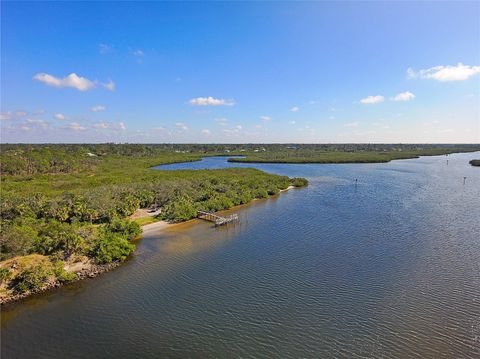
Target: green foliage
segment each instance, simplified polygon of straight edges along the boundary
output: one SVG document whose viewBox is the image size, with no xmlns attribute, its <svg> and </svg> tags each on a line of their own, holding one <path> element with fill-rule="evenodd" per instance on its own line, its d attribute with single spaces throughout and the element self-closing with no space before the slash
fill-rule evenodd
<svg viewBox="0 0 480 359">
<path fill-rule="evenodd" d="M 126 259 L 134 250 L 135 246 L 128 241 L 125 237 L 118 233 L 114 233 L 107 230 L 105 230 L 94 243 L 88 254 L 93 258 L 99 263 L 109 263 L 115 261 L 122 261 Z"/>
<path fill-rule="evenodd" d="M 68 272 L 64 270 L 64 262 L 62 261 L 56 261 L 53 265 L 53 272 L 57 280 L 62 283 L 69 282 L 75 279 L 76 279 L 76 274 L 72 272 Z"/>
<path fill-rule="evenodd" d="M 83 241 L 82 237 L 77 234 L 74 226 L 70 225 L 67 223 L 62 223 L 55 220 L 52 220 L 43 226 L 38 233 L 33 246 L 36 253 L 47 255 L 54 253 L 58 251 L 63 251 L 69 254 L 81 248 Z"/>
<path fill-rule="evenodd" d="M 4 283 L 3 282 L 8 280 L 12 277 L 12 273 L 9 269 L 5 268 L 0 268 L 0 283 Z"/>
<path fill-rule="evenodd" d="M 247 153 L 245 158 L 230 158 L 228 162 L 267 163 L 368 163 L 387 162 L 398 159 L 403 159 L 416 158 L 420 156 L 427 156 L 447 154 L 458 152 L 468 152 L 480 150 L 480 145 L 420 145 L 357 144 L 321 145 L 304 145 L 284 146 L 276 145 L 275 150 L 269 150 L 268 144 L 265 151 L 251 153 Z"/>
<path fill-rule="evenodd" d="M 154 171 L 150 167 L 164 163 L 197 160 L 206 155 L 215 155 L 226 150 L 228 145 L 108 145 L 1 145 L 2 175 L 2 200 L 0 204 L 2 231 L 0 239 L 0 259 L 36 253 L 50 256 L 53 264 L 73 254 L 87 255 L 99 263 L 123 260 L 132 252 L 134 247 L 129 241 L 140 234 L 139 224 L 125 219 L 139 208 L 162 208 L 161 217 L 173 223 L 196 217 L 198 210 L 217 211 L 248 202 L 255 198 L 265 198 L 293 184 L 288 177 L 268 174 L 258 170 L 246 168 L 234 168 L 215 170 Z M 54 264 L 53 275 L 62 281 L 69 281 L 72 275 L 64 272 Z M 232 150 L 240 150 L 244 145 L 231 145 Z"/>
<path fill-rule="evenodd" d="M 141 229 L 139 225 L 135 222 L 130 221 L 126 220 L 116 219 L 106 226 L 106 229 L 114 233 L 118 233 L 129 240 L 133 239 L 137 237 L 141 234 Z"/>
<path fill-rule="evenodd" d="M 292 178 L 291 182 L 294 187 L 302 187 L 307 185 L 308 183 L 308 182 L 305 178 L 301 178 L 295 177 L 296 178 Z"/>
<path fill-rule="evenodd" d="M 188 220 L 196 217 L 197 213 L 192 199 L 185 195 L 174 199 L 170 201 L 165 205 L 162 213 L 162 217 L 168 221 L 177 222 Z"/>
<path fill-rule="evenodd" d="M 29 223 L 23 224 L 14 223 L 3 227 L 0 236 L 0 260 L 4 260 L 10 258 L 10 257 L 26 255 L 32 251 L 34 247 L 34 244 L 37 240 L 37 232 L 33 225 L 32 220 Z"/>
<path fill-rule="evenodd" d="M 38 289 L 44 285 L 54 274 L 51 269 L 51 268 L 43 264 L 39 264 L 39 265 L 28 267 L 19 273 L 10 283 L 10 287 L 17 293 L 21 293 Z"/>
<path fill-rule="evenodd" d="M 470 165 L 475 166 L 480 166 L 480 159 L 476 159 L 469 161 Z"/>
</svg>

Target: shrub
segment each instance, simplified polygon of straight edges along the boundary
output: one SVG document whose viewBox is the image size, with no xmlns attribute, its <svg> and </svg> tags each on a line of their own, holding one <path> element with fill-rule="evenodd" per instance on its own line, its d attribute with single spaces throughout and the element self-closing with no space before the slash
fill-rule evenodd
<svg viewBox="0 0 480 359">
<path fill-rule="evenodd" d="M 308 183 L 308 182 L 305 178 L 301 178 L 295 177 L 297 178 L 293 178 L 291 182 L 294 187 L 302 187 L 307 185 Z"/>
<path fill-rule="evenodd" d="M 130 240 L 133 239 L 141 234 L 141 229 L 139 224 L 135 222 L 130 221 L 126 220 L 116 219 L 109 224 L 105 227 L 111 232 L 118 233 Z"/>
<path fill-rule="evenodd" d="M 40 288 L 54 275 L 49 267 L 45 265 L 41 264 L 36 266 L 28 267 L 18 274 L 11 283 L 11 288 L 17 293 L 23 293 L 23 292 L 35 290 Z"/>
<path fill-rule="evenodd" d="M 0 283 L 4 283 L 2 282 L 6 281 L 11 278 L 12 274 L 12 273 L 9 269 L 5 268 L 0 268 Z"/>
<path fill-rule="evenodd" d="M 122 261 L 126 259 L 133 251 L 135 247 L 124 237 L 120 233 L 109 232 L 108 230 L 104 230 L 104 231 L 95 242 L 90 250 L 88 254 L 93 258 L 99 263 L 109 263 L 117 260 Z"/>
<path fill-rule="evenodd" d="M 31 252 L 37 239 L 37 232 L 32 226 L 15 224 L 11 226 L 2 228 L 0 236 L 0 261 L 11 257 L 25 255 Z"/>
<path fill-rule="evenodd" d="M 82 246 L 83 240 L 76 232 L 74 226 L 56 221 L 51 221 L 44 226 L 40 231 L 39 234 L 34 243 L 35 252 L 46 255 L 62 250 L 69 254 Z"/>
<path fill-rule="evenodd" d="M 58 261 L 53 264 L 53 269 L 55 276 L 57 280 L 63 283 L 71 281 L 75 279 L 76 279 L 76 274 L 72 272 L 68 272 L 64 270 L 64 262 L 62 261 Z"/>
<path fill-rule="evenodd" d="M 166 204 L 162 213 L 162 217 L 167 220 L 175 222 L 183 221 L 191 219 L 197 216 L 197 211 L 194 206 L 193 201 L 189 198 L 185 196 L 181 198 L 170 201 Z"/>
</svg>

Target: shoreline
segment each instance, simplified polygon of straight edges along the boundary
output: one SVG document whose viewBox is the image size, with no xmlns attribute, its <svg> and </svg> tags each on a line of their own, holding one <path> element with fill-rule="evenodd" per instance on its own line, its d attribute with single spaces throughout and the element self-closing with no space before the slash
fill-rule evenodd
<svg viewBox="0 0 480 359">
<path fill-rule="evenodd" d="M 88 279 L 93 279 L 122 265 L 126 261 L 115 261 L 107 264 L 93 264 L 88 268 L 84 268 L 77 272 L 71 272 L 77 275 L 76 279 L 66 282 L 61 282 L 57 281 L 48 283 L 44 286 L 33 291 L 30 291 L 18 294 L 14 294 L 8 297 L 0 297 L 0 307 L 4 305 L 14 303 L 35 295 L 51 291 L 57 288 L 63 287 L 76 282 Z M 169 229 L 178 225 L 200 220 L 197 217 L 189 220 L 176 223 L 169 223 L 163 220 L 145 224 L 141 226 L 142 232 L 140 236 L 134 241 L 139 241 L 144 239 L 147 237 L 152 237 L 161 233 L 167 229 Z M 254 199 L 251 201 L 244 204 L 225 209 L 229 211 L 243 206 L 247 206 L 260 199 Z M 281 193 L 297 188 L 297 187 L 291 185 L 285 189 L 281 190 L 277 196 Z M 266 200 L 276 196 L 274 195 L 263 199 Z"/>
</svg>

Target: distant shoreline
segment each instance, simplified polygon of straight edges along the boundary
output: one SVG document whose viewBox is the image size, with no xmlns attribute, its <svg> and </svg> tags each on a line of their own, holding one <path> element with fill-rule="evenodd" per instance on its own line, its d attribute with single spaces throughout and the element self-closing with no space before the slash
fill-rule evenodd
<svg viewBox="0 0 480 359">
<path fill-rule="evenodd" d="M 461 151 L 457 150 L 438 151 L 430 152 L 426 151 L 412 152 L 377 152 L 373 151 L 357 152 L 330 152 L 318 153 L 311 157 L 289 157 L 290 153 L 295 155 L 295 152 L 289 153 L 289 155 L 281 158 L 270 158 L 271 154 L 267 152 L 259 154 L 247 155 L 242 158 L 234 157 L 228 158 L 227 162 L 236 163 L 246 163 L 297 164 L 358 164 L 381 163 L 386 163 L 397 160 L 417 159 L 426 156 L 447 156 L 451 154 L 462 153 L 471 153 L 479 151 L 478 148 Z"/>
</svg>

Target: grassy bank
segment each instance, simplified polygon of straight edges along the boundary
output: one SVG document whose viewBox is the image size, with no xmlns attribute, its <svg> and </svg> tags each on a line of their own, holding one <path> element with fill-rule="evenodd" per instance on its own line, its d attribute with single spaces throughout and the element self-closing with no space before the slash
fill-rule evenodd
<svg viewBox="0 0 480 359">
<path fill-rule="evenodd" d="M 473 166 L 480 166 L 480 159 L 476 159 L 469 161 L 469 163 Z"/>
</svg>

